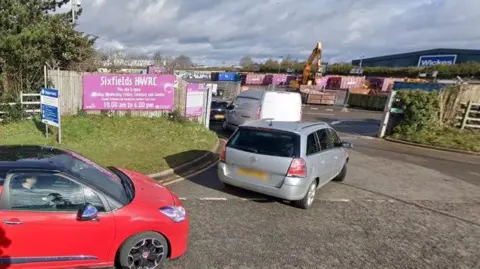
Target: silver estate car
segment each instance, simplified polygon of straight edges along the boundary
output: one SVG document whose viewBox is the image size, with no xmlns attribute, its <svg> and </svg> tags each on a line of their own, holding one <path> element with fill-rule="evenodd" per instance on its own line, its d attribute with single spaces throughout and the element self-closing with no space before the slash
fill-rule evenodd
<svg viewBox="0 0 480 269">
<path fill-rule="evenodd" d="M 317 189 L 334 179 L 340 181 L 345 180 L 349 156 L 345 148 L 352 148 L 351 143 L 341 141 L 338 135 L 327 123 L 319 122 L 283 122 L 264 119 L 250 122 L 240 126 L 233 134 L 221 152 L 218 167 L 218 177 L 225 184 L 234 186 L 294 202 L 296 206 L 307 210 L 313 203 Z"/>
</svg>

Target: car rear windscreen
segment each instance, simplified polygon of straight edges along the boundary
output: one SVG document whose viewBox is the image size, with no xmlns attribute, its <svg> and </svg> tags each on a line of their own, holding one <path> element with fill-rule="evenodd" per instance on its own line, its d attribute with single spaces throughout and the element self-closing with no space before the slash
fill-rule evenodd
<svg viewBox="0 0 480 269">
<path fill-rule="evenodd" d="M 240 128 L 229 141 L 227 147 L 259 154 L 281 157 L 298 157 L 300 154 L 300 136 L 293 133 L 274 130 L 253 128 Z"/>
<path fill-rule="evenodd" d="M 227 105 L 227 103 L 223 102 L 212 102 L 211 105 L 211 109 L 225 109 Z"/>
</svg>

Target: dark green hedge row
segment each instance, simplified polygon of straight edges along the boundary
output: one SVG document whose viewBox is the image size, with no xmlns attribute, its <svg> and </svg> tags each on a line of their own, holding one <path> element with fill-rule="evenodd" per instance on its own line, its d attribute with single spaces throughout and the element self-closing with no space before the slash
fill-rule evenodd
<svg viewBox="0 0 480 269">
<path fill-rule="evenodd" d="M 366 109 L 370 110 L 383 111 L 388 98 L 389 97 L 384 95 L 380 96 L 365 95 L 359 94 L 350 94 L 348 98 L 347 104 L 351 107 Z"/>
</svg>

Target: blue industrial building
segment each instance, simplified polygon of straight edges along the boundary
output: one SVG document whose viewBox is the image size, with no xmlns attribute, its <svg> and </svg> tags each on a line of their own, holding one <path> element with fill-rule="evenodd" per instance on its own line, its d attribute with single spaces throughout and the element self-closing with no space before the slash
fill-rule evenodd
<svg viewBox="0 0 480 269">
<path fill-rule="evenodd" d="M 362 67 L 418 67 L 416 66 L 424 67 L 442 64 L 450 65 L 468 62 L 480 62 L 480 50 L 458 49 L 436 49 L 389 55 L 377 57 L 358 59 L 352 61 L 352 64 L 358 66 L 362 63 Z"/>
</svg>

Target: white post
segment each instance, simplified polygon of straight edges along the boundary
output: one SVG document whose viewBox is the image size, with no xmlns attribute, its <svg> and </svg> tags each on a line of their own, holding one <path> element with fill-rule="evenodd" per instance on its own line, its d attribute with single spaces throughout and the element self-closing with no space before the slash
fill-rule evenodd
<svg viewBox="0 0 480 269">
<path fill-rule="evenodd" d="M 62 104 L 61 100 L 61 96 L 62 82 L 60 76 L 60 69 L 58 66 L 57 71 L 57 82 L 59 86 L 58 87 L 58 123 L 59 127 L 58 134 L 58 141 L 60 145 L 62 142 L 62 135 L 61 116 L 61 108 Z"/>
<path fill-rule="evenodd" d="M 394 100 L 395 100 L 396 93 L 397 92 L 392 90 L 389 95 L 386 106 L 385 105 L 384 113 L 382 121 L 378 135 L 379 138 L 383 138 L 385 135 L 386 129 L 389 121 L 390 115 L 390 110 L 392 106 Z"/>
<path fill-rule="evenodd" d="M 73 25 L 75 22 L 75 12 L 76 4 L 76 0 L 70 0 L 71 6 L 72 23 Z"/>
</svg>

